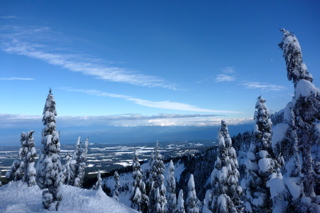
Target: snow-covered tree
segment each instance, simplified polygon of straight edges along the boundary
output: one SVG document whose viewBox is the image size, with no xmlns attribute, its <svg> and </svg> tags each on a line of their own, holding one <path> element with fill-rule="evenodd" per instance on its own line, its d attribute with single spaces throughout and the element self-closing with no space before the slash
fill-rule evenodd
<svg viewBox="0 0 320 213">
<path fill-rule="evenodd" d="M 168 204 L 167 205 L 168 213 L 174 213 L 176 210 L 177 205 L 176 194 L 176 180 L 174 174 L 174 165 L 172 160 L 171 160 L 168 167 L 168 171 L 166 179 L 167 183 L 167 200 Z"/>
<path fill-rule="evenodd" d="M 120 181 L 118 171 L 115 171 L 114 174 L 115 185 L 113 193 L 113 198 L 117 200 L 118 202 L 119 200 L 118 195 L 119 197 L 119 190 L 118 192 L 120 185 Z"/>
<path fill-rule="evenodd" d="M 280 30 L 283 34 L 283 38 L 281 43 L 279 45 L 280 47 L 283 51 L 283 57 L 285 58 L 287 73 L 288 80 L 292 80 L 295 85 L 302 79 L 310 82 L 314 81 L 312 75 L 308 72 L 307 67 L 303 61 L 302 57 L 302 53 L 300 45 L 295 35 L 284 29 L 280 29 Z"/>
<path fill-rule="evenodd" d="M 34 147 L 34 140 L 32 134 L 33 136 L 34 131 L 31 131 L 26 134 L 22 131 L 20 138 L 21 146 L 18 153 L 18 159 L 20 160 L 15 160 L 12 165 L 11 170 L 6 173 L 6 177 L 10 180 L 15 180 L 13 181 L 21 180 L 31 186 L 35 185 L 35 177 L 36 173 L 34 165 L 36 155 L 36 151 Z"/>
<path fill-rule="evenodd" d="M 184 200 L 183 190 L 181 189 L 180 189 L 178 197 L 177 209 L 177 213 L 185 213 Z"/>
<path fill-rule="evenodd" d="M 34 131 L 29 131 L 26 136 L 27 150 L 28 150 L 26 155 L 25 162 L 25 168 L 24 181 L 28 183 L 29 186 L 34 186 L 36 183 L 36 171 L 35 166 L 36 150 L 34 146 L 35 145 L 33 135 Z"/>
<path fill-rule="evenodd" d="M 64 166 L 63 167 L 63 181 L 65 184 L 80 187 L 82 187 L 84 175 L 85 175 L 85 170 L 86 164 L 85 162 L 87 154 L 88 148 L 88 144 L 89 144 L 88 139 L 87 137 L 84 143 L 81 142 L 81 137 L 78 137 L 76 144 L 75 149 L 72 156 L 68 153 L 65 158 L 66 162 Z"/>
<path fill-rule="evenodd" d="M 152 150 L 150 157 L 150 159 L 148 161 L 148 166 L 144 171 L 144 175 L 143 179 L 146 185 L 146 194 L 149 195 L 150 193 L 152 182 L 152 178 L 151 171 L 154 161 L 154 150 Z"/>
<path fill-rule="evenodd" d="M 45 209 L 53 210 L 57 210 L 60 202 L 62 198 L 59 192 L 62 178 L 62 168 L 59 155 L 60 151 L 60 146 L 59 133 L 56 129 L 56 123 L 55 116 L 57 115 L 56 108 L 56 103 L 53 95 L 51 89 L 50 90 L 46 100 L 43 112 L 43 117 L 42 121 L 45 126 L 42 131 L 42 146 L 41 153 L 37 167 L 37 183 L 41 189 L 45 189 L 43 192 L 43 205 Z"/>
<path fill-rule="evenodd" d="M 14 160 L 11 167 L 10 172 L 9 170 L 6 174 L 6 178 L 10 180 L 16 181 L 20 180 L 24 178 L 25 166 L 25 158 L 27 154 L 28 150 L 27 145 L 27 137 L 25 133 L 23 131 L 20 136 L 21 147 L 20 148 L 18 154 L 18 160 Z"/>
<path fill-rule="evenodd" d="M 133 171 L 132 173 L 133 179 L 132 190 L 130 199 L 131 201 L 131 208 L 132 208 L 139 211 L 144 213 L 147 212 L 149 199 L 147 195 L 146 194 L 145 184 L 143 181 L 143 176 L 142 174 L 138 156 L 138 149 L 134 151 L 133 163 L 132 167 Z"/>
<path fill-rule="evenodd" d="M 17 181 L 22 179 L 22 173 L 20 165 L 20 161 L 18 160 L 14 160 L 10 169 L 11 170 L 6 173 L 6 178 L 9 180 Z"/>
<path fill-rule="evenodd" d="M 97 190 L 101 189 L 102 185 L 102 182 L 100 170 L 99 170 L 97 174 L 97 181 L 95 185 L 93 186 L 93 190 Z"/>
<path fill-rule="evenodd" d="M 72 157 L 69 153 L 69 151 L 65 156 L 65 165 L 64 165 L 62 170 L 63 176 L 62 184 L 63 183 L 69 185 L 71 185 L 72 180 L 74 180 L 74 174 L 72 168 L 73 167 L 75 166 L 71 164 L 76 162 L 72 159 Z"/>
<path fill-rule="evenodd" d="M 282 28 L 283 37 L 282 41 L 279 45 L 282 50 L 286 62 L 288 79 L 293 81 L 294 85 L 294 96 L 291 102 L 287 106 L 284 114 L 285 122 L 277 125 L 274 131 L 276 133 L 272 140 L 276 154 L 283 156 L 285 163 L 283 168 L 284 180 L 286 186 L 289 190 L 291 196 L 288 200 L 287 211 L 310 212 L 316 212 L 317 204 L 315 187 L 319 181 L 319 175 L 315 169 L 318 161 L 312 157 L 312 149 L 315 147 L 319 137 L 318 125 L 320 117 L 320 91 L 312 83 L 313 79 L 312 75 L 308 72 L 307 68 L 302 58 L 302 53 L 300 45 L 296 37 L 292 33 Z"/>
<path fill-rule="evenodd" d="M 166 189 L 164 185 L 164 173 L 165 167 L 163 161 L 162 156 L 159 151 L 159 146 L 157 141 L 154 151 L 154 158 L 152 166 L 150 173 L 152 179 L 149 196 L 149 207 L 148 211 L 151 213 L 165 213 L 166 211 L 166 206 L 167 202 L 166 197 Z"/>
<path fill-rule="evenodd" d="M 218 155 L 214 165 L 214 169 L 211 174 L 211 183 L 212 189 L 207 191 L 203 209 L 209 212 L 238 212 L 241 210 L 236 207 L 241 204 L 240 197 L 242 190 L 238 183 L 239 175 L 239 171 L 237 170 L 238 164 L 236 153 L 232 145 L 232 141 L 229 134 L 228 128 L 226 123 L 222 119 L 221 123 L 221 127 L 218 132 L 218 140 L 219 144 L 218 149 Z"/>
<path fill-rule="evenodd" d="M 186 200 L 186 203 L 187 213 L 199 213 L 201 208 L 201 203 L 198 199 L 196 195 L 195 184 L 193 174 L 191 174 L 188 183 L 188 196 Z"/>
<path fill-rule="evenodd" d="M 247 159 L 245 163 L 247 174 L 245 178 L 243 179 L 241 184 L 245 192 L 246 202 L 245 204 L 247 212 L 269 212 L 272 208 L 272 201 L 269 188 L 266 183 L 271 179 L 278 176 L 279 169 L 280 165 L 276 159 L 275 155 L 273 153 L 271 141 L 272 135 L 272 123 L 270 117 L 269 111 L 265 104 L 266 100 L 265 100 L 260 96 L 257 100 L 255 107 L 255 112 L 254 116 L 255 122 L 255 139 L 251 142 L 250 147 L 247 153 Z"/>
<path fill-rule="evenodd" d="M 73 168 L 74 172 L 74 177 L 75 177 L 73 185 L 78 187 L 82 187 L 83 183 L 83 179 L 85 175 L 85 171 L 86 163 L 85 163 L 87 155 L 88 147 L 89 142 L 87 137 L 84 143 L 81 142 L 80 137 L 79 137 L 76 144 L 76 148 L 72 159 L 76 161 Z"/>
</svg>

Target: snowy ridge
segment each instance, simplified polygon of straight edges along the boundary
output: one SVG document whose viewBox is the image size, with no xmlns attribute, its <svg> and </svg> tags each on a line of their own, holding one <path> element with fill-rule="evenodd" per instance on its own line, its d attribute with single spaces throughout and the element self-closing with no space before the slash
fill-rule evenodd
<svg viewBox="0 0 320 213">
<path fill-rule="evenodd" d="M 132 213 L 137 212 L 112 198 L 108 197 L 102 190 L 89 190 L 71 186 L 67 185 L 61 185 L 61 193 L 63 198 L 60 203 L 59 208 L 57 212 L 66 213 L 86 213 L 90 212 L 99 213 L 114 213 L 118 212 L 125 213 Z M 5 186 L 1 187 L 0 194 L 0 213 L 7 213 L 12 212 L 16 213 L 37 212 L 51 212 L 42 208 L 42 191 L 38 186 L 34 186 L 28 187 L 28 185 L 19 181 L 17 182 L 11 182 Z"/>
</svg>

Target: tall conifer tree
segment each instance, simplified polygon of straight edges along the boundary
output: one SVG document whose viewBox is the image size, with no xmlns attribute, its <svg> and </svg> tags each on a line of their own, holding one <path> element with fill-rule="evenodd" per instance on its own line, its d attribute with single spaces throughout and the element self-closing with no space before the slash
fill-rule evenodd
<svg viewBox="0 0 320 213">
<path fill-rule="evenodd" d="M 151 213 L 157 212 L 158 213 L 165 213 L 166 211 L 166 206 L 167 202 L 166 197 L 166 189 L 164 185 L 164 173 L 165 167 L 163 162 L 163 158 L 159 151 L 159 146 L 157 141 L 156 146 L 154 152 L 154 158 L 152 166 L 150 173 L 152 179 L 150 191 L 149 196 L 149 210 L 147 210 Z"/>
<path fill-rule="evenodd" d="M 239 171 L 237 170 L 238 164 L 236 153 L 232 145 L 232 140 L 231 140 L 226 122 L 222 120 L 221 123 L 221 127 L 218 133 L 218 140 L 219 144 L 218 149 L 218 155 L 214 165 L 214 169 L 211 174 L 211 184 L 212 188 L 206 192 L 206 198 L 205 198 L 203 210 L 209 212 L 215 212 L 219 213 L 228 212 L 238 212 L 242 210 L 236 207 L 241 204 L 240 196 L 242 189 L 239 185 L 238 181 L 239 177 Z"/>
<path fill-rule="evenodd" d="M 143 181 L 143 177 L 139 161 L 138 155 L 138 151 L 137 148 L 134 152 L 133 163 L 132 167 L 133 171 L 132 175 L 133 177 L 133 185 L 130 199 L 131 201 L 131 208 L 132 208 L 141 212 L 146 213 L 148 210 L 148 203 L 149 199 L 147 195 L 146 194 L 146 187 L 144 182 Z"/>
<path fill-rule="evenodd" d="M 43 205 L 45 209 L 54 210 L 58 210 L 59 204 L 62 198 L 59 191 L 62 178 L 62 174 L 61 172 L 62 168 L 59 155 L 60 151 L 60 146 L 59 133 L 56 129 L 56 123 L 55 116 L 57 116 L 56 107 L 56 103 L 53 95 L 51 89 L 50 90 L 46 100 L 43 112 L 43 117 L 42 121 L 45 126 L 42 131 L 42 151 L 37 168 L 37 183 L 41 189 L 45 189 L 43 192 Z"/>
<path fill-rule="evenodd" d="M 320 90 L 313 85 L 313 76 L 308 72 L 307 67 L 303 61 L 301 48 L 297 38 L 292 33 L 282 28 L 283 37 L 282 41 L 279 45 L 283 52 L 283 56 L 285 60 L 286 64 L 288 80 L 294 82 L 294 96 L 291 102 L 287 106 L 285 113 L 285 123 L 288 126 L 282 141 L 274 141 L 274 147 L 278 154 L 282 154 L 286 164 L 283 170 L 287 186 L 294 184 L 296 189 L 301 189 L 297 192 L 292 194 L 292 187 L 289 187 L 291 195 L 288 206 L 288 211 L 311 212 L 315 212 L 317 207 L 316 200 L 317 195 L 315 189 L 319 184 L 319 175 L 315 169 L 319 159 L 314 159 L 312 155 L 312 148 L 318 146 L 317 143 L 319 136 L 316 126 L 320 119 Z M 276 127 L 277 133 L 284 130 Z"/>
<path fill-rule="evenodd" d="M 168 171 L 166 179 L 167 183 L 167 199 L 168 203 L 167 205 L 168 213 L 174 213 L 176 210 L 177 205 L 176 192 L 176 181 L 174 175 L 174 165 L 172 161 L 173 160 L 171 160 L 168 167 Z"/>
</svg>

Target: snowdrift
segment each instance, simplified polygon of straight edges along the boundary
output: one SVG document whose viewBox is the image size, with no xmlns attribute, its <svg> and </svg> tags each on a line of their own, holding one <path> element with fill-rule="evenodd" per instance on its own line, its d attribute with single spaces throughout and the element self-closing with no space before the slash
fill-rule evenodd
<svg viewBox="0 0 320 213">
<path fill-rule="evenodd" d="M 109 197 L 101 190 L 89 190 L 71 186 L 67 185 L 63 185 L 61 188 L 62 200 L 60 204 L 58 212 L 63 213 L 86 213 L 90 212 L 99 213 L 132 213 L 136 212 L 136 211 L 120 203 L 114 199 Z M 51 212 L 42 208 L 42 190 L 37 186 L 28 187 L 26 183 L 20 182 L 12 182 L 0 188 L 0 212 L 5 213 L 13 212 L 16 213 L 39 212 Z"/>
</svg>

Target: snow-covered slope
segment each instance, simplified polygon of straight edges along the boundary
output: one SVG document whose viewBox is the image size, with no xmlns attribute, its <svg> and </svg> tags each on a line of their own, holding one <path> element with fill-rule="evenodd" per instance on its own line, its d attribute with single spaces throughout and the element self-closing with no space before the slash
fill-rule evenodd
<svg viewBox="0 0 320 213">
<path fill-rule="evenodd" d="M 63 198 L 60 204 L 58 212 L 65 213 L 86 213 L 90 212 L 99 213 L 133 213 L 137 211 L 135 211 L 120 203 L 114 199 L 109 197 L 101 190 L 89 190 L 71 186 L 67 185 L 63 185 L 61 192 Z M 39 212 L 50 212 L 43 209 L 42 204 L 42 190 L 37 186 L 28 187 L 25 183 L 19 182 L 12 182 L 0 188 L 0 213 L 7 213 L 12 212 L 16 213 Z"/>
</svg>

